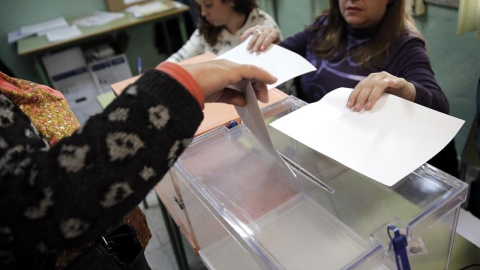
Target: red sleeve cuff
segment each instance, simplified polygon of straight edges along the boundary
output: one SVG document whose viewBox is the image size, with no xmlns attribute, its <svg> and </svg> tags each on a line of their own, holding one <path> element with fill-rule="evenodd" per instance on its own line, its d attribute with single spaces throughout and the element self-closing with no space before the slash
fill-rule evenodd
<svg viewBox="0 0 480 270">
<path fill-rule="evenodd" d="M 195 98 L 198 102 L 203 111 L 205 100 L 205 96 L 199 85 L 196 81 L 191 74 L 190 74 L 183 68 L 179 65 L 171 62 L 163 62 L 157 65 L 156 69 L 166 73 L 172 77 L 184 86 Z"/>
</svg>

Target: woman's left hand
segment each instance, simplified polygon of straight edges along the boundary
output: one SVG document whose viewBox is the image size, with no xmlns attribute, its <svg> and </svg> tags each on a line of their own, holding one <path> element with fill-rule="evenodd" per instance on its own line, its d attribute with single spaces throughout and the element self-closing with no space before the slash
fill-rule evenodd
<svg viewBox="0 0 480 270">
<path fill-rule="evenodd" d="M 241 35 L 242 41 L 251 35 L 252 37 L 247 46 L 247 49 L 254 52 L 260 52 L 265 51 L 269 48 L 271 44 L 280 44 L 281 40 L 280 31 L 270 26 L 256 25 L 256 26 L 249 28 Z"/>
<path fill-rule="evenodd" d="M 366 78 L 359 82 L 348 98 L 347 107 L 358 112 L 365 108 L 365 110 L 371 110 L 380 97 L 385 93 L 389 93 L 414 102 L 416 95 L 416 90 L 414 84 L 405 80 L 405 79 L 394 76 L 386 72 L 380 72 L 378 73 L 372 73 Z"/>
</svg>

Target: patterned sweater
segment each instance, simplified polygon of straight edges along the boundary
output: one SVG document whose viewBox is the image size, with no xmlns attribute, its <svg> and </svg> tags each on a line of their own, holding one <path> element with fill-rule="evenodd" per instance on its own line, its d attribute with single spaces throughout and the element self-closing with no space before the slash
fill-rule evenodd
<svg viewBox="0 0 480 270">
<path fill-rule="evenodd" d="M 0 219 L 0 269 L 41 269 L 45 267 L 47 255 L 52 255 L 61 250 L 72 248 L 97 239 L 118 222 L 145 197 L 174 163 L 178 156 L 190 142 L 203 117 L 201 105 L 184 86 L 189 87 L 188 83 L 179 83 L 166 73 L 156 70 L 149 70 L 137 82 L 130 86 L 101 113 L 90 118 L 83 127 L 72 135 L 61 140 L 54 147 L 49 147 L 25 114 L 4 95 L 0 92 L 0 208 L 2 212 Z"/>
<path fill-rule="evenodd" d="M 410 33 L 404 33 L 389 49 L 380 68 L 373 67 L 362 69 L 348 57 L 351 50 L 366 43 L 371 42 L 371 38 L 375 32 L 375 29 L 358 29 L 348 28 L 347 39 L 347 48 L 338 54 L 343 54 L 341 60 L 333 62 L 321 58 L 312 52 L 310 44 L 312 40 L 321 40 L 321 33 L 316 34 L 306 30 L 282 41 L 280 45 L 301 55 L 316 67 L 317 71 L 304 74 L 301 78 L 301 89 L 298 95 L 307 102 L 316 102 L 329 92 L 339 87 L 348 87 L 353 88 L 363 79 L 367 77 L 370 73 L 384 71 L 413 83 L 416 88 L 416 103 L 448 114 L 448 101 L 437 83 L 426 51 L 424 42 Z M 326 17 L 321 17 L 313 24 L 318 25 L 326 24 Z"/>
<path fill-rule="evenodd" d="M 210 46 L 206 41 L 203 36 L 201 36 L 198 29 L 196 29 L 188 41 L 174 54 L 169 57 L 166 61 L 173 62 L 177 62 L 205 53 L 210 52 L 216 55 L 220 55 L 224 53 L 238 45 L 243 41 L 240 37 L 246 30 L 256 25 L 264 25 L 273 27 L 279 31 L 278 25 L 270 15 L 263 11 L 255 8 L 249 15 L 245 23 L 236 33 L 232 34 L 226 29 L 222 30 L 219 35 L 217 44 Z"/>
</svg>

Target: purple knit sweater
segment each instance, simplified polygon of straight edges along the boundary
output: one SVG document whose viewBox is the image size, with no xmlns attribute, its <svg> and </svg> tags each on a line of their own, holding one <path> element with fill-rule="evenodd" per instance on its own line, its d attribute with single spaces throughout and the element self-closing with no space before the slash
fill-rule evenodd
<svg viewBox="0 0 480 270">
<path fill-rule="evenodd" d="M 362 69 L 350 59 L 349 54 L 352 49 L 370 42 L 375 30 L 371 29 L 358 29 L 348 28 L 348 44 L 345 52 L 341 52 L 344 56 L 338 61 L 331 61 L 323 59 L 313 53 L 310 45 L 313 38 L 321 39 L 321 33 L 316 33 L 306 30 L 284 40 L 280 45 L 297 53 L 305 58 L 316 67 L 317 71 L 304 74 L 301 78 L 302 89 L 299 89 L 299 94 L 306 102 L 316 102 L 329 92 L 340 87 L 348 87 L 353 88 L 371 73 L 385 71 L 397 77 L 401 77 L 415 85 L 417 93 L 416 94 L 415 103 L 425 106 L 444 113 L 448 113 L 448 101 L 436 81 L 426 50 L 424 42 L 410 33 L 403 34 L 389 49 L 383 61 L 381 68 L 369 67 Z M 316 21 L 315 25 L 325 24 L 327 20 L 323 17 Z"/>
</svg>

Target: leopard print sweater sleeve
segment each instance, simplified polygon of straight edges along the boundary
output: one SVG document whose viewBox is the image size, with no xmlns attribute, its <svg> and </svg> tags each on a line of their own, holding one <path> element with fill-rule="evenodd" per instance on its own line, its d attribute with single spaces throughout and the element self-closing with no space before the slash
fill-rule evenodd
<svg viewBox="0 0 480 270">
<path fill-rule="evenodd" d="M 131 85 L 102 112 L 90 118 L 83 127 L 72 135 L 59 141 L 55 146 L 49 147 L 27 117 L 7 97 L 0 93 L 0 208 L 2 212 L 0 219 L 0 269 L 38 269 L 44 258 L 60 250 L 71 248 L 96 239 L 104 233 L 142 200 L 174 163 L 179 155 L 189 144 L 203 117 L 199 104 L 183 86 L 166 74 L 156 70 L 149 70 L 136 83 Z"/>
</svg>

